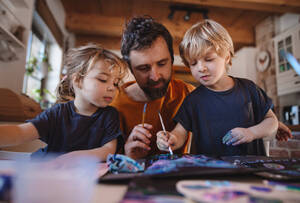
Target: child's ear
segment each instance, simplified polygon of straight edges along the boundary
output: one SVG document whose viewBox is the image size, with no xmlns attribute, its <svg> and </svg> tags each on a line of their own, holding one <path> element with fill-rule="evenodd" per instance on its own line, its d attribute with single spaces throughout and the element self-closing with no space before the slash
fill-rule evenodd
<svg viewBox="0 0 300 203">
<path fill-rule="evenodd" d="M 230 60 L 230 54 L 227 54 L 225 58 L 226 65 L 227 64 L 229 64 Z"/>
<path fill-rule="evenodd" d="M 72 83 L 74 87 L 81 88 L 81 81 L 79 76 L 77 76 L 79 75 L 74 73 L 71 77 L 72 79 Z"/>
</svg>

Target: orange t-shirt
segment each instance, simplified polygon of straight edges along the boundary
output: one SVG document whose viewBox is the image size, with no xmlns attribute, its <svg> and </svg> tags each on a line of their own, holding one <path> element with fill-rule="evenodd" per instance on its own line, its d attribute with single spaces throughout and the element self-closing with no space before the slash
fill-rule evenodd
<svg viewBox="0 0 300 203">
<path fill-rule="evenodd" d="M 180 80 L 172 79 L 169 84 L 169 86 L 166 94 L 164 97 L 148 102 L 146 110 L 145 123 L 151 124 L 153 127 L 150 133 L 152 134 L 151 143 L 151 149 L 148 155 L 152 155 L 162 153 L 156 146 L 156 132 L 163 130 L 158 115 L 158 111 L 160 111 L 167 131 L 172 131 L 176 124 L 174 123 L 173 119 L 186 96 L 193 90 L 196 88 L 193 85 L 185 83 Z M 121 88 L 119 92 L 111 104 L 114 107 L 119 111 L 121 128 L 124 134 L 124 140 L 126 141 L 132 130 L 135 126 L 142 123 L 143 109 L 145 102 L 138 102 L 131 99 L 125 92 L 125 88 L 135 83 L 135 81 L 125 83 Z M 184 152 L 184 150 L 182 149 L 176 153 Z"/>
</svg>

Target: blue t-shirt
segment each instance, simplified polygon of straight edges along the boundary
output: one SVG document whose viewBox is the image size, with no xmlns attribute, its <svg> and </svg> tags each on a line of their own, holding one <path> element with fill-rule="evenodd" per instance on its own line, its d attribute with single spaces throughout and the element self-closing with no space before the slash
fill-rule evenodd
<svg viewBox="0 0 300 203">
<path fill-rule="evenodd" d="M 33 119 L 26 121 L 34 124 L 39 134 L 40 139 L 48 144 L 45 148 L 41 149 L 33 154 L 33 157 L 39 156 L 39 157 L 47 155 L 50 152 L 61 154 L 78 150 L 87 150 L 100 147 L 113 140 L 118 138 L 118 147 L 120 147 L 123 143 L 122 133 L 120 129 L 119 118 L 118 112 L 114 107 L 108 106 L 104 108 L 99 108 L 93 115 L 89 116 L 81 115 L 75 112 L 74 100 L 63 104 L 57 104 L 51 108 L 46 110 Z"/>
<path fill-rule="evenodd" d="M 187 131 L 191 131 L 193 135 L 192 152 L 199 154 L 204 154 L 214 156 L 251 155 L 265 155 L 265 151 L 262 139 L 257 139 L 247 144 L 243 144 L 236 146 L 228 146 L 222 143 L 223 136 L 230 130 L 237 127 L 247 128 L 260 123 L 264 118 L 266 114 L 272 106 L 272 102 L 270 98 L 268 98 L 264 91 L 257 86 L 250 80 L 238 78 L 234 78 L 234 87 L 229 90 L 220 92 L 213 91 L 202 85 L 197 88 L 189 95 L 185 99 L 182 105 L 174 118 L 175 121 L 180 123 Z"/>
</svg>

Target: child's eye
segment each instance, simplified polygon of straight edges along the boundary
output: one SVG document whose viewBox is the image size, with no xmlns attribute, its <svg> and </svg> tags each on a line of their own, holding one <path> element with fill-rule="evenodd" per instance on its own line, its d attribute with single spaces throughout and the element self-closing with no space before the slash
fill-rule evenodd
<svg viewBox="0 0 300 203">
<path fill-rule="evenodd" d="M 204 59 L 207 61 L 213 61 L 213 58 L 208 58 Z"/>
<path fill-rule="evenodd" d="M 108 81 L 103 79 L 98 78 L 99 81 L 105 83 Z"/>
<path fill-rule="evenodd" d="M 190 66 L 195 66 L 197 63 L 197 61 L 191 61 L 190 64 Z"/>
</svg>

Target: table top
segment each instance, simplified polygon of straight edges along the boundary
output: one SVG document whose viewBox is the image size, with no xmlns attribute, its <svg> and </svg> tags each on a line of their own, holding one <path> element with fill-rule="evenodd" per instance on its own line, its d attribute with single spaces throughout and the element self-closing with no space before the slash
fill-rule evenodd
<svg viewBox="0 0 300 203">
<path fill-rule="evenodd" d="M 104 203 L 119 203 L 123 198 L 126 193 L 128 188 L 129 182 L 127 183 L 118 184 L 112 183 L 104 183 L 96 184 L 94 190 L 94 192 L 92 200 L 93 203 L 99 202 Z M 190 180 L 197 180 L 224 181 L 228 181 L 238 183 L 239 183 L 262 184 L 265 180 L 262 178 L 258 176 L 249 174 L 250 175 L 228 176 L 229 175 L 222 177 L 221 176 L 215 177 L 211 176 L 195 178 L 196 179 L 187 179 Z M 156 179 L 150 181 L 156 182 L 157 181 L 160 185 L 159 181 L 166 181 L 170 180 L 174 182 L 174 179 L 166 179 L 164 180 L 160 179 L 154 180 Z M 175 180 L 175 182 L 181 181 L 180 178 L 179 180 Z M 299 194 L 299 199 L 300 197 L 300 193 L 298 190 Z M 181 179 L 184 180 L 186 179 Z"/>
</svg>

